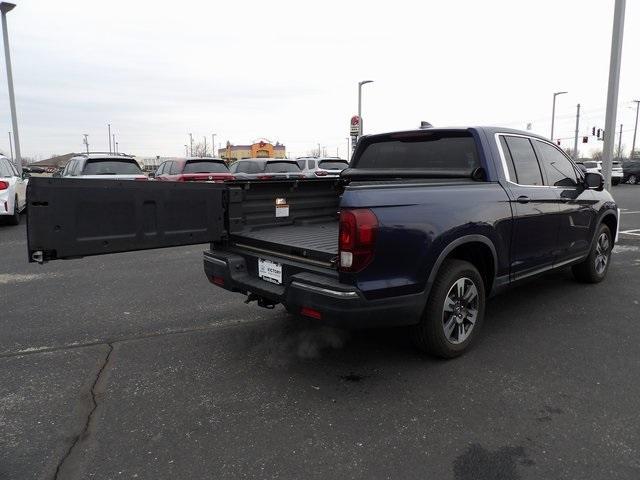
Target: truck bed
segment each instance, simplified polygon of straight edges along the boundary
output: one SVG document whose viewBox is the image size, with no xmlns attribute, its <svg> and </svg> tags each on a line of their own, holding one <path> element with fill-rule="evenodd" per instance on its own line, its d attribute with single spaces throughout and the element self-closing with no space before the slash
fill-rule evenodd
<svg viewBox="0 0 640 480">
<path fill-rule="evenodd" d="M 272 247 L 280 250 L 283 247 L 294 250 L 310 250 L 319 253 L 334 256 L 338 254 L 338 221 L 326 221 L 328 222 L 306 225 L 285 225 L 260 228 L 245 232 L 240 235 L 234 236 L 236 243 L 240 243 L 244 240 L 248 240 L 252 245 L 262 245 L 266 248 Z"/>
</svg>

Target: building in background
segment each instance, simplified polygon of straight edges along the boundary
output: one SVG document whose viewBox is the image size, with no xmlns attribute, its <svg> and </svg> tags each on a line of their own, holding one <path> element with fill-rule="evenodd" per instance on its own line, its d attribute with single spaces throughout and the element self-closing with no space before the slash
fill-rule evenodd
<svg viewBox="0 0 640 480">
<path fill-rule="evenodd" d="M 258 139 L 250 145 L 233 145 L 227 142 L 227 146 L 218 150 L 218 157 L 224 159 L 228 162 L 233 162 L 240 159 L 253 158 L 286 158 L 286 147 L 278 142 L 274 144 L 270 141 L 266 139 Z"/>
</svg>

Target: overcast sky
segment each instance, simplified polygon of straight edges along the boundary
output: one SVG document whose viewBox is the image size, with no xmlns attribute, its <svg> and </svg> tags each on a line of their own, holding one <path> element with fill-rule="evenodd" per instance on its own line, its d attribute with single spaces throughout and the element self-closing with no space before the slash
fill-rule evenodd
<svg viewBox="0 0 640 480">
<path fill-rule="evenodd" d="M 529 121 L 537 133 L 549 136 L 552 92 L 567 89 L 569 94 L 558 97 L 556 137 L 564 138 L 562 146 L 572 146 L 576 104 L 582 103 L 581 135 L 604 123 L 614 0 L 583 0 L 353 1 L 288 2 L 280 1 L 131 1 L 21 0 L 8 17 L 22 150 L 24 155 L 41 158 L 83 149 L 82 134 L 88 132 L 91 150 L 107 150 L 107 122 L 112 124 L 122 151 L 142 156 L 183 154 L 189 131 L 199 140 L 216 132 L 216 143 L 244 144 L 262 136 L 285 144 L 292 154 L 305 154 L 320 142 L 330 154 L 345 155 L 349 118 L 357 109 L 357 80 L 376 80 L 364 87 L 363 112 L 365 133 L 414 128 L 424 119 L 437 126 L 479 124 L 525 128 Z M 622 144 L 631 147 L 635 114 L 631 100 L 640 98 L 640 1 L 632 0 L 627 5 L 618 116 L 618 124 L 624 123 Z M 0 81 L 0 148 L 8 152 L 8 132 L 11 128 L 5 72 L 2 61 Z M 584 155 L 603 144 L 592 140 L 580 146 Z"/>
</svg>

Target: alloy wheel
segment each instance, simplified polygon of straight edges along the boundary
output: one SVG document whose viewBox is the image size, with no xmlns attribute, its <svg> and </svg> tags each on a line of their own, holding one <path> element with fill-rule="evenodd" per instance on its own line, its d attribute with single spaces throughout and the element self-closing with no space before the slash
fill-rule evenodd
<svg viewBox="0 0 640 480">
<path fill-rule="evenodd" d="M 609 237 L 606 232 L 602 232 L 598 238 L 596 246 L 595 269 L 598 275 L 602 275 L 606 268 L 609 260 L 610 250 L 610 242 Z"/>
<path fill-rule="evenodd" d="M 474 327 L 478 315 L 479 305 L 478 306 L 479 299 L 477 287 L 473 281 L 466 276 L 457 280 L 450 288 L 445 298 L 442 316 L 442 324 L 447 341 L 453 344 L 459 344 L 465 341 L 469 336 Z"/>
</svg>

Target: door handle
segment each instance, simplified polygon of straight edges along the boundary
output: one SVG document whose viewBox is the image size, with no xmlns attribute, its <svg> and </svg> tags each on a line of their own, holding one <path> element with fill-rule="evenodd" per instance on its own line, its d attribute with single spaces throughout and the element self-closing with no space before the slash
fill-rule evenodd
<svg viewBox="0 0 640 480">
<path fill-rule="evenodd" d="M 523 204 L 529 203 L 530 199 L 528 196 L 526 196 L 522 195 L 517 198 L 517 202 Z"/>
</svg>

